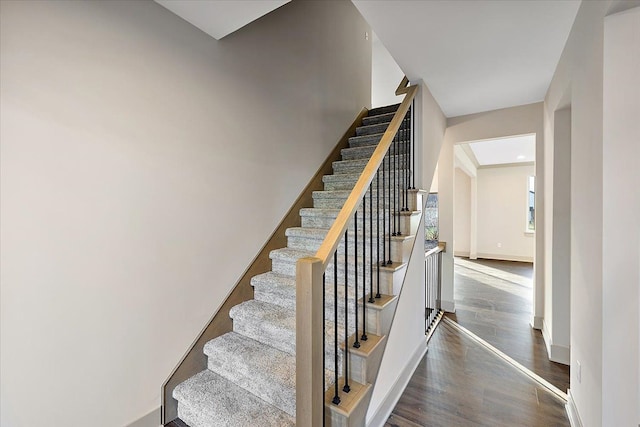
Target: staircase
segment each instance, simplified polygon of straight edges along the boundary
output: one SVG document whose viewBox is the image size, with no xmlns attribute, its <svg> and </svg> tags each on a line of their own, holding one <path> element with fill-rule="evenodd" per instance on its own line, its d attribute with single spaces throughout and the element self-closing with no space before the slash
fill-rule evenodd
<svg viewBox="0 0 640 427">
<path fill-rule="evenodd" d="M 314 256 L 363 169 L 393 117 L 398 105 L 371 109 L 349 141 L 349 148 L 342 149 L 342 160 L 333 163 L 333 174 L 323 176 L 324 190 L 313 193 L 314 208 L 300 209 L 301 227 L 286 229 L 287 247 L 271 251 L 272 271 L 251 278 L 255 298 L 232 307 L 233 330 L 208 342 L 203 349 L 208 359 L 207 368 L 175 387 L 172 395 L 178 402 L 178 417 L 190 427 L 237 426 L 294 426 L 296 418 L 296 277 L 296 263 L 300 258 Z M 368 341 L 362 341 L 360 348 L 350 348 L 348 353 L 349 377 L 352 384 L 351 398 L 338 405 L 330 404 L 336 376 L 342 382 L 345 360 L 344 337 L 339 344 L 337 376 L 335 370 L 333 337 L 335 328 L 340 331 L 338 336 L 345 337 L 345 304 L 351 313 L 358 307 L 362 310 L 362 294 L 356 302 L 352 267 L 345 276 L 344 256 L 338 256 L 338 322 L 334 324 L 333 283 L 333 277 L 326 277 L 325 330 L 326 335 L 325 360 L 325 387 L 328 391 L 325 425 L 363 426 L 366 411 L 384 349 L 386 335 L 389 331 L 418 220 L 419 192 L 411 191 L 408 211 L 398 213 L 401 235 L 389 237 L 393 263 L 380 268 L 380 297 L 375 298 L 375 303 L 366 303 L 366 326 L 359 321 L 358 328 L 367 327 Z M 347 334 L 351 345 L 354 339 L 355 325 L 349 324 Z M 356 232 L 350 231 L 347 246 L 352 247 Z M 359 273 L 366 284 L 375 279 Z M 373 245 L 374 257 L 383 247 Z M 352 266 L 356 260 L 350 255 L 346 260 Z M 342 240 L 337 253 L 344 253 Z M 360 231 L 359 239 L 370 239 Z M 390 156 L 402 156 L 391 149 Z M 376 230 L 382 222 L 374 220 Z M 349 279 L 349 286 L 344 286 L 345 278 Z"/>
</svg>

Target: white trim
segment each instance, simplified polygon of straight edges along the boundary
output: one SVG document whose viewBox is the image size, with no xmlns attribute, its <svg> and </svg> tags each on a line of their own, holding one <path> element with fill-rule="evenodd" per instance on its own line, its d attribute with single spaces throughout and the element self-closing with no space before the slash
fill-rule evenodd
<svg viewBox="0 0 640 427">
<path fill-rule="evenodd" d="M 534 263 L 534 258 L 530 256 L 507 255 L 499 254 L 477 253 L 477 258 L 489 259 L 500 260 L 510 261 L 523 262 L 527 262 Z"/>
<path fill-rule="evenodd" d="M 563 392 L 555 386 L 543 378 L 533 372 L 512 358 L 496 348 L 484 340 L 462 326 L 445 316 L 442 320 L 449 325 L 457 329 L 492 353 L 504 360 L 522 373 L 538 383 L 552 393 L 556 397 L 565 402 L 567 402 L 568 398 L 567 394 Z"/>
<path fill-rule="evenodd" d="M 547 327 L 546 323 L 543 319 L 542 333 L 546 348 L 549 360 L 569 366 L 571 361 L 570 354 L 570 347 L 554 344 L 551 338 L 550 333 Z"/>
<path fill-rule="evenodd" d="M 161 414 L 161 408 L 159 407 L 149 413 L 127 425 L 126 427 L 156 427 L 161 426 L 160 420 Z"/>
<path fill-rule="evenodd" d="M 454 251 L 454 257 L 460 257 L 469 258 L 470 254 L 469 252 L 461 251 Z"/>
<path fill-rule="evenodd" d="M 551 340 L 548 328 L 546 324 L 546 321 L 543 319 L 541 331 L 543 336 L 543 338 L 547 352 L 549 356 L 551 352 Z"/>
<path fill-rule="evenodd" d="M 568 391 L 568 398 L 566 403 L 565 408 L 571 427 L 583 427 L 577 408 L 576 404 L 570 389 Z"/>
<path fill-rule="evenodd" d="M 532 328 L 538 330 L 542 330 L 543 328 L 543 321 L 544 321 L 543 317 L 539 316 L 533 316 L 531 320 L 530 324 Z"/>
<path fill-rule="evenodd" d="M 570 348 L 566 346 L 557 345 L 552 343 L 550 347 L 549 359 L 554 362 L 563 364 L 569 366 L 570 364 Z"/>
<path fill-rule="evenodd" d="M 384 426 L 408 384 L 413 374 L 426 353 L 428 348 L 425 341 L 425 346 L 419 346 L 384 398 L 375 413 L 367 424 L 370 427 L 382 427 Z"/>
<path fill-rule="evenodd" d="M 456 309 L 455 305 L 455 301 L 441 300 L 441 306 L 442 310 L 443 310 L 450 313 L 455 313 Z"/>
</svg>

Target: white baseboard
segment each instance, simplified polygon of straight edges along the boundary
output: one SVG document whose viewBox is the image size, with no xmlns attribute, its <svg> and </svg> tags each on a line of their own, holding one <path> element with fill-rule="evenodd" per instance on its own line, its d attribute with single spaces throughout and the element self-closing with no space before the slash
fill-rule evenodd
<svg viewBox="0 0 640 427">
<path fill-rule="evenodd" d="M 541 329 L 547 352 L 549 359 L 554 362 L 559 363 L 566 365 L 570 365 L 571 361 L 570 354 L 570 347 L 554 344 L 550 336 L 547 326 L 543 319 L 542 324 L 542 329 Z"/>
<path fill-rule="evenodd" d="M 455 313 L 456 308 L 455 307 L 455 301 L 441 300 L 441 306 L 442 310 L 443 310 L 450 313 Z"/>
<path fill-rule="evenodd" d="M 534 262 L 533 257 L 528 256 L 508 255 L 498 254 L 478 253 L 477 256 L 478 258 L 509 261 L 524 262 L 528 262 L 530 263 Z"/>
<path fill-rule="evenodd" d="M 567 413 L 571 427 L 583 427 L 577 408 L 570 389 L 568 389 L 568 399 L 566 404 L 565 409 Z"/>
<path fill-rule="evenodd" d="M 540 330 L 544 329 L 543 328 L 543 318 L 539 316 L 533 316 L 531 321 L 530 324 L 531 325 L 533 329 Z"/>
<path fill-rule="evenodd" d="M 382 427 L 384 426 L 409 382 L 418 365 L 427 351 L 426 341 L 424 346 L 420 346 L 414 353 L 405 366 L 405 368 L 400 374 L 376 411 L 366 425 L 369 427 Z"/>
<path fill-rule="evenodd" d="M 570 348 L 566 346 L 557 345 L 552 343 L 550 347 L 549 359 L 554 362 L 563 364 L 569 366 L 571 361 L 570 354 Z"/>
<path fill-rule="evenodd" d="M 470 252 L 460 251 L 454 251 L 454 256 L 457 257 L 462 257 L 469 258 L 470 254 Z"/>
<path fill-rule="evenodd" d="M 546 323 L 543 318 L 542 326 L 541 330 L 548 355 L 550 355 L 551 351 L 550 344 L 551 346 L 551 339 Z"/>
<path fill-rule="evenodd" d="M 158 407 L 146 415 L 131 423 L 125 427 L 157 427 L 161 426 L 161 418 L 160 412 L 162 408 Z"/>
</svg>

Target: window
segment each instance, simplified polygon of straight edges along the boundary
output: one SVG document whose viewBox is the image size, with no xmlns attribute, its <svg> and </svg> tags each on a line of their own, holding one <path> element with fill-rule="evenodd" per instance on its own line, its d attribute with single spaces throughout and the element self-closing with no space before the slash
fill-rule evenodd
<svg viewBox="0 0 640 427">
<path fill-rule="evenodd" d="M 527 217 L 526 232 L 535 232 L 535 176 L 529 176 L 527 186 L 528 190 L 527 195 Z"/>
</svg>

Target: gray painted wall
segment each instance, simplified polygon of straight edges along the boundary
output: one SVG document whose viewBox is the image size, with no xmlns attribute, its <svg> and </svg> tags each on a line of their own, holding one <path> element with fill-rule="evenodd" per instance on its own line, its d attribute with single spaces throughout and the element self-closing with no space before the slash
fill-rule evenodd
<svg viewBox="0 0 640 427">
<path fill-rule="evenodd" d="M 317 2 L 294 1 L 218 42 L 152 1 L 1 1 L 1 281 L 1 426 L 53 425 L 115 426 L 129 424 L 159 407 L 161 384 L 203 326 L 222 301 L 302 189 L 362 107 L 369 105 L 371 97 L 371 43 L 363 35 L 369 28 L 349 0 Z"/>
</svg>

